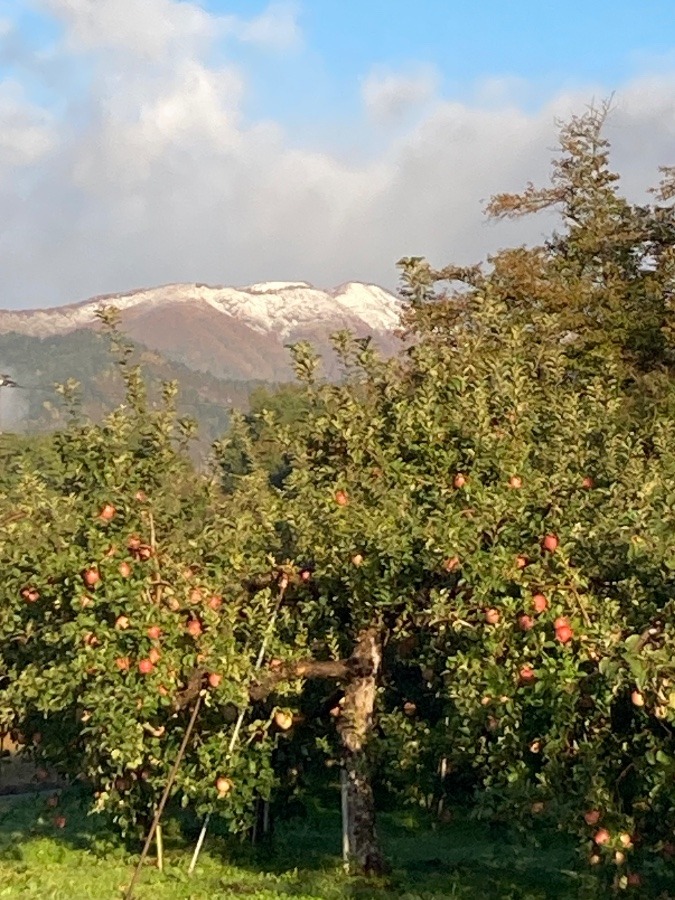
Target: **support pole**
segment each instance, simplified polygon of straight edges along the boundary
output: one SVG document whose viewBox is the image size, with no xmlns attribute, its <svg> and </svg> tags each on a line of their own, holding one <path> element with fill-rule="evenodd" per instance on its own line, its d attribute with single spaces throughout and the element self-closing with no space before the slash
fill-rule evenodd
<svg viewBox="0 0 675 900">
<path fill-rule="evenodd" d="M 342 847 L 343 868 L 346 875 L 349 873 L 349 858 L 350 854 L 349 839 L 349 826 L 348 817 L 349 813 L 348 798 L 348 790 L 347 773 L 345 768 L 341 765 L 340 774 L 341 800 Z"/>
<path fill-rule="evenodd" d="M 130 900 L 133 896 L 133 891 L 139 876 L 161 818 L 178 770 L 186 749 L 191 734 L 194 727 L 201 704 L 202 698 L 200 694 L 197 698 L 177 756 L 169 775 L 168 779 L 139 860 L 123 900 Z"/>
</svg>

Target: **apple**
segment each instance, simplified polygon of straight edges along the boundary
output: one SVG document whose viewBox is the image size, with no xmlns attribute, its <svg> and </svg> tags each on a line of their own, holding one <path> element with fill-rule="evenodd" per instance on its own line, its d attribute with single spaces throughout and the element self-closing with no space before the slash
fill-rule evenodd
<svg viewBox="0 0 675 900">
<path fill-rule="evenodd" d="M 599 821 L 601 817 L 600 811 L 596 809 L 592 809 L 585 812 L 584 817 L 585 822 L 590 826 L 596 825 Z"/>
<path fill-rule="evenodd" d="M 644 697 L 640 691 L 634 690 L 631 694 L 631 701 L 635 707 L 643 707 L 645 703 Z"/>
<path fill-rule="evenodd" d="M 534 609 L 536 613 L 541 613 L 545 611 L 548 607 L 548 601 L 545 595 L 541 593 L 535 593 L 532 598 L 532 602 Z"/>
<path fill-rule="evenodd" d="M 516 557 L 515 563 L 517 568 L 521 569 L 525 568 L 528 564 L 528 558 L 521 554 Z"/>
<path fill-rule="evenodd" d="M 118 567 L 118 571 L 120 575 L 124 578 L 130 577 L 132 570 L 131 566 L 127 561 L 122 561 Z"/>
<path fill-rule="evenodd" d="M 154 663 L 148 658 L 139 660 L 138 667 L 140 673 L 144 675 L 150 674 L 154 669 Z"/>
<path fill-rule="evenodd" d="M 222 606 L 223 601 L 221 596 L 217 595 L 213 595 L 208 599 L 207 604 L 211 610 L 216 611 Z"/>
<path fill-rule="evenodd" d="M 500 614 L 498 610 L 494 608 L 490 608 L 485 611 L 484 615 L 486 623 L 492 625 L 496 625 L 500 620 Z"/>
<path fill-rule="evenodd" d="M 38 767 L 36 771 L 36 780 L 39 782 L 43 782 L 47 779 L 49 774 L 47 770 L 42 767 Z"/>
<path fill-rule="evenodd" d="M 455 571 L 459 568 L 460 564 L 460 559 L 456 556 L 451 557 L 447 558 L 443 561 L 442 567 L 446 572 L 451 573 Z"/>
<path fill-rule="evenodd" d="M 197 605 L 201 603 L 203 599 L 203 595 L 202 590 L 198 587 L 194 587 L 190 590 L 189 597 L 189 602 L 194 605 Z"/>
<path fill-rule="evenodd" d="M 148 654 L 148 658 L 150 662 L 154 665 L 160 660 L 161 655 L 158 649 L 152 646 Z"/>
<path fill-rule="evenodd" d="M 143 561 L 147 561 L 153 556 L 153 552 L 152 548 L 148 545 L 142 544 L 138 549 L 137 553 L 139 560 Z"/>
<path fill-rule="evenodd" d="M 409 716 L 413 716 L 417 711 L 417 707 L 415 703 L 411 701 L 406 701 L 403 706 L 403 710 L 405 715 Z"/>
<path fill-rule="evenodd" d="M 542 747 L 542 742 L 539 740 L 535 740 L 530 744 L 529 749 L 531 753 L 536 754 L 540 752 Z"/>
<path fill-rule="evenodd" d="M 277 727 L 282 731 L 287 731 L 292 727 L 293 721 L 293 717 L 288 711 L 282 710 L 276 710 L 274 717 L 274 721 Z"/>
<path fill-rule="evenodd" d="M 232 789 L 234 785 L 231 779 L 224 776 L 219 776 L 216 780 L 215 784 L 219 797 L 225 797 Z"/>
<path fill-rule="evenodd" d="M 610 841 L 611 837 L 607 829 L 603 828 L 599 828 L 595 833 L 593 839 L 596 844 L 600 846 L 606 844 Z"/>
<path fill-rule="evenodd" d="M 142 490 L 139 489 L 134 495 L 137 502 L 146 502 L 148 498 L 146 493 Z"/>
<path fill-rule="evenodd" d="M 627 873 L 627 885 L 631 887 L 637 887 L 641 886 L 642 882 L 641 877 L 638 873 Z"/>
<path fill-rule="evenodd" d="M 101 580 L 99 571 L 97 567 L 92 566 L 82 571 L 82 577 L 86 586 L 92 588 L 96 586 Z"/>
<path fill-rule="evenodd" d="M 20 593 L 22 597 L 26 602 L 33 603 L 37 601 L 40 597 L 40 593 L 36 588 L 31 586 L 27 586 L 22 589 Z"/>
<path fill-rule="evenodd" d="M 88 608 L 94 605 L 94 601 L 89 595 L 85 595 L 80 598 L 80 604 L 83 609 Z"/>
<path fill-rule="evenodd" d="M 110 503 L 106 503 L 102 508 L 100 512 L 98 517 L 103 521 L 109 522 L 113 519 L 116 513 L 115 507 Z"/>
<path fill-rule="evenodd" d="M 531 806 L 531 812 L 534 814 L 539 814 L 545 810 L 545 804 L 541 801 L 534 801 Z"/>
<path fill-rule="evenodd" d="M 118 630 L 125 630 L 129 628 L 130 624 L 129 618 L 125 615 L 121 615 L 116 618 L 115 623 L 115 628 Z"/>
<path fill-rule="evenodd" d="M 594 488 L 594 479 L 590 476 L 585 476 L 582 480 L 581 484 L 584 489 L 588 490 Z"/>
<path fill-rule="evenodd" d="M 552 553 L 556 551 L 559 545 L 559 540 L 556 534 L 550 533 L 545 535 L 542 541 L 542 548 L 546 551 Z"/>
<path fill-rule="evenodd" d="M 340 716 L 342 711 L 341 707 L 339 705 L 335 705 L 329 710 L 329 714 L 334 718 L 336 718 Z"/>
<path fill-rule="evenodd" d="M 127 548 L 130 552 L 134 553 L 138 551 L 142 545 L 142 539 L 137 535 L 131 535 L 128 539 L 127 544 Z"/>
<path fill-rule="evenodd" d="M 96 635 L 91 632 L 89 632 L 84 635 L 83 641 L 86 646 L 95 647 L 100 645 L 100 641 Z"/>
<path fill-rule="evenodd" d="M 596 854 L 592 854 L 589 858 L 589 863 L 593 866 L 597 865 L 601 862 L 601 858 L 600 856 Z"/>
<path fill-rule="evenodd" d="M 625 862 L 626 858 L 625 854 L 621 851 L 617 850 L 614 855 L 614 860 L 616 865 L 621 865 Z"/>
<path fill-rule="evenodd" d="M 53 823 L 55 827 L 61 829 L 65 828 L 67 820 L 64 815 L 59 815 L 54 818 Z"/>
<path fill-rule="evenodd" d="M 514 489 L 518 489 L 522 488 L 523 482 L 521 477 L 517 475 L 513 475 L 509 480 L 509 486 Z"/>
<path fill-rule="evenodd" d="M 58 806 L 59 800 L 58 795 L 54 794 L 47 797 L 46 803 L 49 808 L 54 808 Z"/>
<path fill-rule="evenodd" d="M 208 679 L 209 685 L 213 688 L 217 688 L 222 681 L 222 676 L 218 673 L 209 673 Z"/>
<path fill-rule="evenodd" d="M 157 625 L 150 625 L 147 630 L 147 636 L 152 640 L 158 640 L 162 633 L 162 629 Z"/>
<path fill-rule="evenodd" d="M 619 835 L 619 841 L 621 845 L 625 848 L 631 848 L 633 845 L 633 841 L 632 836 L 628 833 L 624 832 Z"/>
<path fill-rule="evenodd" d="M 520 628 L 524 631 L 528 631 L 532 629 L 535 623 L 532 617 L 526 614 L 519 616 L 518 621 Z"/>
<path fill-rule="evenodd" d="M 361 566 L 363 562 L 363 558 L 362 554 L 358 553 L 352 557 L 352 563 L 355 567 L 359 567 Z"/>
<path fill-rule="evenodd" d="M 162 696 L 168 696 L 169 694 L 169 690 L 162 684 L 160 684 L 157 689 L 157 692 Z"/>
<path fill-rule="evenodd" d="M 283 665 L 283 661 L 279 658 L 273 658 L 269 661 L 268 666 L 272 671 L 280 671 Z"/>
<path fill-rule="evenodd" d="M 467 484 L 467 478 L 463 473 L 459 472 L 453 477 L 453 484 L 454 488 L 459 489 L 463 488 Z"/>
<path fill-rule="evenodd" d="M 130 669 L 131 661 L 129 657 L 119 657 L 114 661 L 119 671 L 127 671 Z"/>
<path fill-rule="evenodd" d="M 300 578 L 303 582 L 307 583 L 311 580 L 312 574 L 309 569 L 302 569 L 300 572 Z"/>
<path fill-rule="evenodd" d="M 520 668 L 519 674 L 519 678 L 522 683 L 530 683 L 535 680 L 536 675 L 534 670 L 530 665 L 525 665 Z"/>
<path fill-rule="evenodd" d="M 573 637 L 573 631 L 569 625 L 562 625 L 556 628 L 555 633 L 556 639 L 560 642 L 564 644 L 570 641 Z"/>
<path fill-rule="evenodd" d="M 349 503 L 349 499 L 347 493 L 343 490 L 337 490 L 334 496 L 335 502 L 340 506 L 345 506 Z"/>
<path fill-rule="evenodd" d="M 189 620 L 186 626 L 187 632 L 194 638 L 195 638 L 202 634 L 202 625 L 199 619 L 194 618 Z"/>
</svg>

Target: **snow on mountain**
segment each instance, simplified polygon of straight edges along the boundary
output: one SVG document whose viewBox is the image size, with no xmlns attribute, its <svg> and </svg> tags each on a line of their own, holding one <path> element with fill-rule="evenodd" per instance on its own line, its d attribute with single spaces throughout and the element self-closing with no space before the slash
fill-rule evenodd
<svg viewBox="0 0 675 900">
<path fill-rule="evenodd" d="M 299 329 L 325 324 L 353 323 L 359 320 L 371 330 L 378 332 L 389 332 L 397 327 L 402 301 L 376 285 L 354 282 L 349 282 L 329 291 L 319 289 L 305 282 L 266 282 L 241 288 L 197 284 L 171 284 L 158 287 L 96 297 L 82 303 L 48 309 L 18 311 L 0 310 L 0 333 L 17 332 L 40 337 L 68 332 L 92 325 L 96 320 L 96 310 L 103 305 L 114 305 L 123 312 L 129 310 L 146 313 L 177 304 L 184 308 L 192 304 L 205 304 L 226 316 L 235 318 L 261 334 L 270 334 L 282 339 Z"/>
</svg>

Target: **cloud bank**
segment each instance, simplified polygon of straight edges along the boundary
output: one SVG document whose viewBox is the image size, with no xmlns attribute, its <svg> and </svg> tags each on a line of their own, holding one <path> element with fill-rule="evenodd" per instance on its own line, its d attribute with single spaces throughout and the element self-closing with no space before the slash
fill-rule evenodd
<svg viewBox="0 0 675 900">
<path fill-rule="evenodd" d="M 366 72 L 360 86 L 363 112 L 351 125 L 359 152 L 319 149 L 272 120 L 251 121 L 247 115 L 247 71 L 227 48 L 255 47 L 255 53 L 301 53 L 303 39 L 298 5 L 275 2 L 254 18 L 210 14 L 196 3 L 154 0 L 35 0 L 37 8 L 58 26 L 59 35 L 47 51 L 27 53 L 10 15 L 0 26 L 0 64 L 10 58 L 14 66 L 0 83 L 0 267 L 3 273 L 1 307 L 21 308 L 76 301 L 97 294 L 174 281 L 244 284 L 267 280 L 309 280 L 322 287 L 356 279 L 396 287 L 395 261 L 403 255 L 424 254 L 437 264 L 474 261 L 508 243 L 538 239 L 551 225 L 543 218 L 499 226 L 485 220 L 481 208 L 491 193 L 545 180 L 555 141 L 554 120 L 608 95 L 615 85 L 591 85 L 574 93 L 562 93 L 531 109 L 524 100 L 527 85 L 494 79 L 476 87 L 474 102 L 457 103 L 441 95 L 437 76 L 431 68 Z M 636 78 L 618 88 L 608 130 L 627 191 L 636 197 L 658 180 L 657 166 L 675 162 L 675 74 Z M 57 102 L 35 87 L 46 77 L 69 86 Z"/>
</svg>

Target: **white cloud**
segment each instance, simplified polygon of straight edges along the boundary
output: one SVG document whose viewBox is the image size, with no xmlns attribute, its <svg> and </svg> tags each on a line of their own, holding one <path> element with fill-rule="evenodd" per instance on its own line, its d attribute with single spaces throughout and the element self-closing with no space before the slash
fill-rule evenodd
<svg viewBox="0 0 675 900">
<path fill-rule="evenodd" d="M 417 111 L 433 97 L 436 92 L 439 80 L 438 73 L 431 66 L 423 66 L 412 72 L 406 73 L 378 70 L 373 71 L 364 79 L 361 90 L 364 105 L 369 116 L 378 124 L 395 124 L 412 111 Z"/>
<path fill-rule="evenodd" d="M 363 85 L 363 98 L 372 118 L 353 122 L 354 142 L 379 148 L 368 156 L 314 150 L 273 122 L 248 123 L 245 114 L 245 78 L 241 70 L 211 58 L 212 43 L 223 31 L 224 21 L 194 4 L 166 0 L 43 0 L 64 22 L 66 47 L 54 52 L 69 60 L 75 47 L 91 58 L 87 94 L 54 116 L 35 105 L 16 84 L 0 84 L 0 268 L 3 273 L 2 305 L 19 307 L 74 301 L 94 294 L 180 280 L 240 284 L 271 280 L 309 280 L 326 287 L 353 278 L 395 286 L 395 261 L 402 255 L 425 254 L 437 264 L 473 261 L 513 241 L 537 240 L 551 223 L 540 219 L 497 226 L 484 220 L 481 204 L 495 191 L 520 189 L 529 178 L 541 183 L 546 178 L 555 140 L 554 120 L 610 93 L 603 85 L 556 96 L 535 111 L 525 112 L 514 99 L 521 85 L 484 84 L 470 103 L 442 100 L 432 70 L 377 74 Z M 675 162 L 675 77 L 658 75 L 634 80 L 618 91 L 608 129 L 627 187 L 635 197 L 658 178 L 657 165 Z M 264 39 L 264 12 L 252 33 Z M 238 40 L 247 40 L 245 24 L 236 19 Z M 286 8 L 269 7 L 271 20 Z M 397 125 L 394 130 L 380 129 L 380 122 Z M 141 19 L 130 23 L 132 6 Z"/>
<path fill-rule="evenodd" d="M 254 18 L 247 20 L 237 16 L 228 16 L 224 18 L 225 31 L 228 31 L 240 41 L 280 50 L 299 47 L 302 39 L 301 29 L 298 22 L 299 8 L 297 2 L 285 2 L 273 2 L 264 11 Z"/>
</svg>

